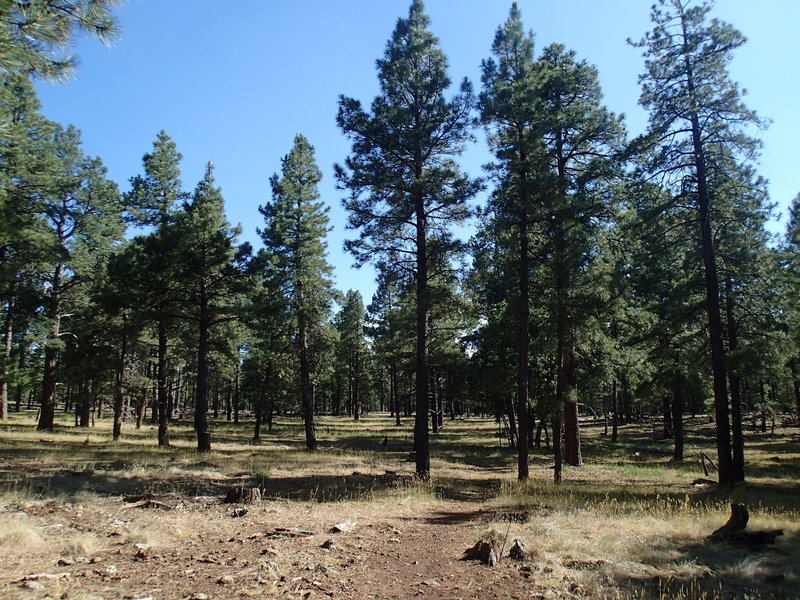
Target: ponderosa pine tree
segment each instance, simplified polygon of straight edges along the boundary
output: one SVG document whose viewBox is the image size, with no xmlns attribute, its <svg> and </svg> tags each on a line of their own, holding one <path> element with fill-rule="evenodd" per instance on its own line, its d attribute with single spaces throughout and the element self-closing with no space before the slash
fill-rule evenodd
<svg viewBox="0 0 800 600">
<path fill-rule="evenodd" d="M 143 156 L 144 174 L 131 178 L 131 190 L 126 196 L 126 202 L 140 224 L 155 226 L 155 230 L 148 235 L 135 237 L 123 252 L 110 263 L 112 280 L 118 282 L 118 290 L 128 299 L 121 302 L 131 309 L 132 315 L 155 324 L 157 332 L 157 369 L 158 444 L 162 446 L 169 446 L 169 421 L 167 380 L 169 331 L 174 318 L 173 301 L 175 277 L 178 267 L 176 259 L 176 238 L 171 230 L 177 204 L 187 198 L 182 189 L 179 164 L 182 157 L 172 139 L 162 130 L 153 144 L 153 151 Z"/>
<path fill-rule="evenodd" d="M 45 344 L 44 368 L 41 391 L 41 409 L 37 429 L 42 430 L 53 430 L 56 401 L 56 385 L 60 354 L 63 347 L 62 320 L 68 312 L 69 295 L 79 286 L 91 281 L 92 271 L 90 266 L 98 256 L 103 256 L 111 245 L 123 234 L 122 207 L 116 184 L 106 179 L 106 171 L 99 159 L 86 158 L 81 152 L 79 131 L 71 127 L 64 130 L 57 126 L 52 140 L 55 162 L 42 209 L 48 228 L 52 253 L 52 262 L 45 280 L 47 290 L 44 302 L 44 314 L 48 320 L 48 332 Z"/>
<path fill-rule="evenodd" d="M 650 133 L 640 141 L 652 150 L 650 172 L 661 177 L 678 198 L 695 202 L 699 216 L 699 236 L 702 250 L 700 259 L 703 264 L 716 424 L 716 436 L 720 486 L 728 486 L 736 481 L 733 464 L 725 348 L 720 302 L 720 287 L 713 235 L 712 210 L 715 194 L 709 174 L 711 165 L 723 165 L 719 152 L 736 162 L 751 160 L 758 146 L 757 142 L 745 134 L 745 128 L 758 123 L 757 117 L 743 105 L 741 89 L 728 77 L 727 67 L 733 52 L 745 42 L 744 35 L 726 23 L 707 17 L 712 5 L 707 2 L 694 5 L 690 0 L 660 0 L 650 13 L 654 28 L 635 46 L 644 48 L 645 73 L 639 78 L 643 88 L 639 103 L 650 112 Z"/>
<path fill-rule="evenodd" d="M 334 325 L 339 335 L 337 347 L 337 368 L 346 370 L 348 400 L 347 404 L 353 419 L 357 421 L 360 417 L 361 401 L 364 392 L 363 383 L 367 358 L 367 348 L 364 333 L 367 315 L 360 292 L 349 290 L 346 294 L 340 312 L 336 315 Z"/>
<path fill-rule="evenodd" d="M 331 268 L 326 259 L 326 237 L 329 222 L 325 203 L 319 200 L 318 184 L 322 176 L 314 158 L 314 148 L 304 136 L 298 134 L 289 153 L 281 159 L 282 171 L 271 178 L 272 200 L 259 208 L 267 224 L 259 232 L 273 267 L 265 276 L 276 278 L 288 302 L 293 320 L 294 339 L 299 365 L 300 406 L 304 422 L 306 445 L 309 450 L 316 450 L 317 446 L 314 418 L 314 394 L 312 376 L 311 337 L 317 333 L 329 309 L 332 298 Z"/>
<path fill-rule="evenodd" d="M 530 285 L 530 231 L 535 212 L 533 205 L 536 195 L 535 188 L 541 187 L 544 169 L 541 115 L 542 102 L 539 95 L 541 68 L 534 58 L 533 35 L 524 33 L 519 9 L 515 1 L 505 24 L 497 29 L 492 47 L 493 58 L 482 63 L 484 89 L 480 96 L 481 119 L 489 132 L 489 141 L 497 160 L 493 169 L 500 182 L 490 201 L 496 219 L 508 228 L 512 251 L 516 257 L 515 308 L 517 381 L 516 396 L 518 431 L 518 480 L 528 479 L 528 431 Z"/>
<path fill-rule="evenodd" d="M 479 185 L 460 172 L 453 159 L 470 139 L 470 113 L 473 102 L 471 87 L 465 80 L 460 92 L 448 101 L 443 95 L 450 85 L 445 57 L 430 29 L 422 0 L 413 0 L 407 19 L 399 19 L 382 58 L 377 61 L 380 95 L 375 98 L 368 112 L 357 99 L 340 96 L 337 124 L 352 143 L 352 151 L 343 166 L 335 166 L 339 185 L 351 192 L 344 204 L 349 213 L 348 227 L 360 230 L 359 239 L 346 242 L 346 248 L 353 253 L 358 264 L 385 259 L 390 255 L 408 257 L 412 262 L 416 310 L 415 388 L 416 408 L 414 443 L 417 476 L 426 480 L 430 475 L 430 458 L 427 417 L 429 384 L 428 319 L 431 306 L 430 285 L 436 274 L 430 270 L 430 263 L 447 264 L 447 256 L 459 250 L 462 245 L 452 237 L 451 227 L 468 217 L 466 201 L 477 192 Z"/>
<path fill-rule="evenodd" d="M 92 35 L 107 45 L 118 36 L 118 28 L 111 10 L 120 0 L 29 0 L 22 2 L 15 0 L 0 0 L 0 74 L 16 73 L 51 78 L 63 78 L 71 74 L 76 64 L 75 58 L 62 53 L 72 44 L 76 33 Z"/>
<path fill-rule="evenodd" d="M 789 344 L 789 365 L 796 408 L 796 415 L 798 426 L 800 426 L 800 312 L 797 308 L 800 303 L 800 193 L 793 200 L 789 208 L 789 213 L 782 256 L 783 271 L 782 292 L 782 303 L 787 309 L 787 322 L 786 326 Z"/>
<path fill-rule="evenodd" d="M 224 216 L 224 201 L 220 189 L 214 185 L 213 166 L 209 161 L 203 180 L 199 182 L 190 201 L 177 216 L 173 230 L 177 239 L 176 256 L 178 270 L 176 278 L 179 283 L 174 294 L 175 312 L 190 323 L 197 338 L 196 366 L 195 427 L 198 443 L 198 452 L 211 452 L 211 441 L 207 417 L 210 337 L 213 327 L 236 318 L 236 305 L 245 291 L 244 262 L 249 254 L 249 244 L 237 249 L 236 242 L 240 229 L 229 225 Z"/>
<path fill-rule="evenodd" d="M 18 321 L 23 321 L 36 311 L 35 303 L 25 302 L 24 298 L 38 295 L 33 289 L 41 283 L 40 275 L 46 271 L 49 249 L 46 224 L 42 215 L 44 205 L 42 191 L 46 189 L 53 168 L 52 135 L 53 124 L 39 113 L 40 105 L 30 80 L 18 75 L 0 76 L 0 120 L 3 142 L 0 146 L 0 303 L 3 329 L 0 359 L 0 418 L 5 418 L 10 385 L 13 379 L 12 352 L 14 333 Z"/>
</svg>

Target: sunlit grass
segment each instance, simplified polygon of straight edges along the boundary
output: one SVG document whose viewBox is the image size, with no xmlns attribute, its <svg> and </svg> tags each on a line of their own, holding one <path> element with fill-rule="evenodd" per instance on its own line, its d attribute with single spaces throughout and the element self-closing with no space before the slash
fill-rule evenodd
<svg viewBox="0 0 800 600">
<path fill-rule="evenodd" d="M 795 429 L 780 430 L 774 435 L 748 432 L 748 483 L 726 492 L 693 483 L 704 475 L 699 462 L 700 451 L 713 455 L 713 427 L 704 419 L 687 420 L 686 461 L 672 462 L 670 441 L 654 439 L 650 425 L 621 427 L 619 442 L 613 445 L 596 422 L 583 427 L 585 466 L 565 468 L 563 485 L 554 486 L 550 449 L 531 449 L 531 479 L 523 484 L 516 481 L 516 453 L 499 437 L 493 420 L 474 418 L 446 421 L 443 431 L 431 436 L 432 480 L 423 482 L 414 478 L 412 422 L 407 418 L 399 428 L 387 414 L 368 415 L 357 421 L 341 417 L 320 416 L 317 425 L 319 452 L 306 452 L 299 417 L 277 417 L 271 432 L 263 430 L 260 444 L 252 444 L 252 422 L 212 422 L 212 453 L 197 455 L 191 423 L 180 421 L 171 424 L 171 448 L 156 446 L 156 427 L 148 422 L 140 431 L 126 426 L 122 442 L 112 443 L 109 419 L 90 429 L 72 427 L 68 416 L 62 416 L 54 433 L 36 432 L 33 414 L 21 414 L 0 425 L 0 504 L 9 516 L 28 504 L 46 501 L 76 505 L 94 498 L 151 493 L 176 497 L 222 497 L 230 486 L 260 486 L 267 501 L 373 516 L 414 516 L 454 502 L 479 502 L 493 517 L 475 524 L 475 536 L 496 535 L 509 545 L 514 537 L 529 541 L 538 584 L 560 594 L 565 588 L 588 597 L 724 598 L 732 591 L 740 597 L 777 597 L 800 586 L 800 484 L 800 440 Z M 185 540 L 214 525 L 206 521 L 203 512 L 171 512 L 168 527 L 159 514 L 138 515 L 136 523 L 121 525 L 119 532 L 121 543 L 154 545 Z M 705 536 L 726 521 L 732 501 L 745 503 L 751 511 L 750 529 L 785 529 L 774 550 L 752 553 L 729 545 L 709 543 Z M 0 528 L 0 548 L 7 554 L 19 544 L 44 551 L 47 536 L 28 516 L 20 515 Z M 102 543 L 90 532 L 69 531 L 58 537 L 57 551 L 66 554 L 92 554 Z M 514 523 L 502 517 L 510 511 L 525 512 L 528 521 Z"/>
</svg>

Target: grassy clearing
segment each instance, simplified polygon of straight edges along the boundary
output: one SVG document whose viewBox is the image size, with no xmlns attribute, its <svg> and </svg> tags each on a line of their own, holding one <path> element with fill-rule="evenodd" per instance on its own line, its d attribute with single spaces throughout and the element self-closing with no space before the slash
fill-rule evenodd
<svg viewBox="0 0 800 600">
<path fill-rule="evenodd" d="M 565 469 L 565 484 L 553 486 L 549 451 L 533 452 L 530 482 L 515 482 L 515 450 L 499 444 L 492 421 L 473 419 L 452 421 L 432 441 L 434 479 L 428 483 L 415 482 L 408 454 L 412 446 L 410 421 L 397 428 L 386 415 L 369 415 L 359 422 L 323 416 L 318 425 L 320 451 L 312 454 L 303 450 L 301 426 L 296 419 L 279 419 L 260 445 L 250 443 L 251 424 L 214 423 L 214 452 L 204 455 L 195 454 L 193 433 L 188 423 L 175 423 L 171 432 L 173 447 L 161 450 L 155 446 L 155 429 L 126 430 L 122 443 L 111 443 L 108 421 L 89 431 L 61 424 L 52 435 L 35 431 L 33 416 L 22 414 L 0 425 L 0 503 L 10 515 L 20 505 L 33 502 L 78 506 L 100 496 L 151 493 L 190 497 L 220 496 L 233 485 L 258 485 L 273 502 L 337 506 L 351 514 L 413 516 L 431 508 L 444 513 L 453 502 L 480 501 L 492 518 L 475 521 L 475 537 L 491 534 L 506 543 L 518 537 L 534 548 L 529 567 L 537 572 L 537 583 L 556 592 L 588 597 L 655 598 L 796 597 L 800 584 L 800 436 L 797 429 L 779 429 L 775 435 L 751 433 L 747 436 L 748 482 L 728 493 L 692 483 L 703 474 L 698 462 L 700 450 L 713 455 L 712 426 L 700 419 L 687 421 L 687 461 L 672 463 L 670 441 L 655 441 L 649 426 L 623 426 L 618 444 L 611 444 L 599 424 L 586 424 L 583 430 L 585 467 Z M 775 548 L 756 552 L 707 541 L 706 536 L 726 521 L 731 501 L 745 503 L 751 511 L 750 529 L 785 529 Z M 127 543 L 153 546 L 190 537 L 198 528 L 211 527 L 200 513 L 173 514 L 167 526 L 157 514 L 119 527 L 119 534 Z M 0 553 L 42 550 L 47 536 L 28 516 L 6 521 L 0 529 Z M 90 554 L 104 542 L 90 532 L 70 530 L 58 534 L 59 553 L 71 555 Z M 502 516 L 522 512 L 528 519 L 518 523 Z"/>
</svg>

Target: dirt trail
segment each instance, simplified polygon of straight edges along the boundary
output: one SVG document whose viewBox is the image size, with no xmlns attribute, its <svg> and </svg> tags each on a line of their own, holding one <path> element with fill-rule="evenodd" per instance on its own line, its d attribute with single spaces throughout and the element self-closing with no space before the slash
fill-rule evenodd
<svg viewBox="0 0 800 600">
<path fill-rule="evenodd" d="M 54 503 L 31 503 L 14 515 L 32 524 L 42 541 L 8 560 L 0 578 L 0 597 L 10 599 L 61 598 L 65 600 L 109 600 L 117 598 L 167 600 L 246 598 L 284 598 L 399 599 L 423 597 L 447 599 L 501 599 L 554 597 L 534 583 L 530 566 L 505 559 L 494 568 L 458 559 L 486 528 L 490 515 L 480 502 L 412 502 L 383 507 L 368 503 L 318 504 L 268 501 L 252 507 L 240 518 L 233 517 L 233 507 L 214 499 L 176 500 L 164 500 L 175 509 L 126 508 L 121 499 L 100 499 L 88 506 Z M 353 529 L 332 534 L 331 527 L 345 519 Z M 92 536 L 95 548 L 81 548 L 76 540 Z"/>
</svg>

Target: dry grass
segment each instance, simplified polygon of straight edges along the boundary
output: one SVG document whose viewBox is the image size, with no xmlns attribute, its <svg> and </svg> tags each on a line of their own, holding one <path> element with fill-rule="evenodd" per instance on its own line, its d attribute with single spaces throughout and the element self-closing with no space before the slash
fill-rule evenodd
<svg viewBox="0 0 800 600">
<path fill-rule="evenodd" d="M 161 450 L 154 445 L 155 429 L 126 430 L 122 443 L 110 442 L 110 423 L 102 422 L 91 431 L 61 425 L 53 435 L 34 431 L 32 415 L 15 416 L 0 427 L 0 507 L 6 506 L 0 533 L 0 548 L 5 556 L 19 548 L 43 552 L 54 539 L 60 554 L 92 554 L 103 544 L 94 531 L 39 529 L 34 517 L 18 514 L 21 506 L 52 500 L 75 511 L 99 496 L 150 493 L 180 498 L 220 496 L 233 485 L 258 485 L 275 505 L 285 502 L 336 515 L 344 510 L 355 518 L 410 517 L 455 502 L 479 501 L 497 519 L 475 523 L 475 536 L 490 535 L 509 543 L 519 537 L 535 548 L 530 560 L 541 586 L 589 597 L 656 598 L 790 597 L 800 586 L 800 484 L 800 442 L 796 429 L 779 430 L 776 435 L 748 434 L 748 483 L 729 493 L 691 485 L 703 473 L 695 460 L 701 450 L 713 455 L 711 427 L 700 420 L 687 422 L 687 461 L 681 465 L 669 462 L 669 442 L 653 442 L 648 427 L 622 427 L 620 444 L 610 444 L 596 425 L 583 428 L 585 467 L 566 469 L 564 485 L 552 485 L 551 459 L 546 451 L 532 453 L 531 480 L 521 485 L 515 481 L 515 450 L 499 445 L 493 422 L 476 418 L 447 422 L 441 434 L 432 437 L 432 482 L 415 481 L 408 454 L 412 447 L 410 421 L 398 429 L 386 415 L 369 416 L 358 422 L 325 416 L 318 421 L 319 453 L 303 451 L 300 423 L 295 419 L 280 419 L 259 445 L 250 444 L 251 424 L 215 423 L 213 453 L 197 455 L 189 424 L 178 423 L 171 429 L 173 447 Z M 217 526 L 205 513 L 192 510 L 171 514 L 168 526 L 160 515 L 137 516 L 136 521 L 100 524 L 118 532 L 123 543 L 153 546 L 184 540 Z M 749 505 L 752 529 L 785 529 L 775 548 L 758 552 L 708 542 L 706 536 L 726 521 L 731 500 Z M 510 522 L 498 515 L 523 511 L 529 516 L 527 522 Z"/>
</svg>

